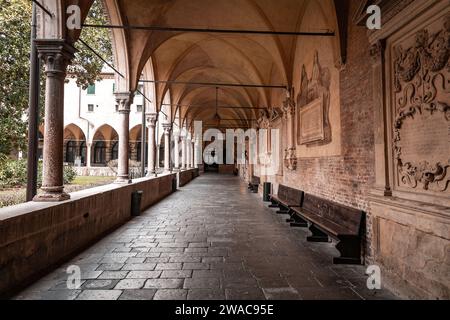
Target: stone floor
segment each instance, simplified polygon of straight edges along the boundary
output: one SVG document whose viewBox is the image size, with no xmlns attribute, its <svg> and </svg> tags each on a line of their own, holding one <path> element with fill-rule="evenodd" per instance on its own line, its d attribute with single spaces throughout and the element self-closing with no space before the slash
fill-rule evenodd
<svg viewBox="0 0 450 320">
<path fill-rule="evenodd" d="M 286 216 L 275 215 L 275 210 L 267 208 L 258 195 L 250 193 L 242 182 L 236 177 L 205 174 L 131 221 L 88 249 L 71 261 L 48 275 L 15 297 L 19 299 L 166 299 L 190 300 L 211 299 L 220 300 L 273 299 L 396 299 L 388 290 L 371 291 L 366 288 L 365 268 L 361 266 L 337 266 L 332 264 L 332 256 L 337 253 L 331 244 L 306 242 L 307 229 L 290 228 L 285 222 Z M 67 270 L 71 264 L 81 267 L 81 287 L 77 290 L 67 290 Z"/>
</svg>

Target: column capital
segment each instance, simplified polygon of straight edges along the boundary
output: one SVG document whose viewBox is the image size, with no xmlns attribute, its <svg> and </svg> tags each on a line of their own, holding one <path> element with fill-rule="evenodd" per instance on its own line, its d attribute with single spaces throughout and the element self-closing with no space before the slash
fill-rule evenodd
<svg viewBox="0 0 450 320">
<path fill-rule="evenodd" d="M 68 66 L 73 58 L 75 53 L 77 50 L 71 45 L 67 43 L 63 40 L 55 40 L 42 39 L 38 40 L 35 40 L 37 49 L 38 50 L 39 58 L 43 60 L 45 64 L 45 74 L 48 76 L 57 76 L 65 78 L 67 66 Z"/>
<path fill-rule="evenodd" d="M 169 134 L 171 129 L 172 129 L 172 124 L 170 123 L 163 123 L 162 126 L 164 130 L 165 135 L 166 134 Z"/>
<path fill-rule="evenodd" d="M 118 112 L 121 113 L 129 113 L 130 111 L 130 107 L 133 102 L 134 97 L 134 93 L 130 92 L 119 92 L 114 94 L 118 105 Z"/>
<path fill-rule="evenodd" d="M 148 124 L 149 127 L 154 128 L 156 125 L 158 118 L 158 114 L 156 113 L 147 113 L 146 116 L 146 120 Z"/>
</svg>

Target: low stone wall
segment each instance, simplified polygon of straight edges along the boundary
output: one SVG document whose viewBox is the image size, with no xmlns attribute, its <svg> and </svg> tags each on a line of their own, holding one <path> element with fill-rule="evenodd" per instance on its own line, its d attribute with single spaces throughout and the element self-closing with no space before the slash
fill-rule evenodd
<svg viewBox="0 0 450 320">
<path fill-rule="evenodd" d="M 118 174 L 112 170 L 108 167 L 89 167 L 91 168 L 83 167 L 73 167 L 78 176 L 97 176 L 114 177 Z"/>
<path fill-rule="evenodd" d="M 234 174 L 235 172 L 235 165 L 219 165 L 219 173 L 222 174 Z"/>
<path fill-rule="evenodd" d="M 195 178 L 199 176 L 199 169 L 190 169 L 188 170 L 180 171 L 179 174 L 179 186 L 182 187 L 186 185 Z"/>
<path fill-rule="evenodd" d="M 73 193 L 69 201 L 58 203 L 26 203 L 12 207 L 0 209 L 0 297 L 4 297 L 38 277 L 50 268 L 62 262 L 110 231 L 128 221 L 131 217 L 131 201 L 132 191 L 143 190 L 141 209 L 144 210 L 173 192 L 173 181 L 176 177 L 175 173 L 153 178 L 136 179 L 132 184 L 122 186 L 113 184 Z"/>
</svg>

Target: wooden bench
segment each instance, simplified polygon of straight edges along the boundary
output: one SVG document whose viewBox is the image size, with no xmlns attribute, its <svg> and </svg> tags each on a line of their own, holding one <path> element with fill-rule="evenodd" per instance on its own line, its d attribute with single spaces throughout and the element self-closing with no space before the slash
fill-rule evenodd
<svg viewBox="0 0 450 320">
<path fill-rule="evenodd" d="M 248 186 L 248 189 L 252 191 L 253 193 L 257 193 L 259 189 L 259 186 L 261 182 L 260 177 L 254 176 L 252 176 Z"/>
<path fill-rule="evenodd" d="M 338 204 L 306 193 L 301 207 L 293 207 L 291 208 L 296 220 L 304 226 L 308 225 L 312 235 L 306 238 L 310 242 L 329 242 L 329 236 L 338 241 L 336 248 L 340 253 L 340 257 L 336 257 L 332 260 L 334 264 L 361 264 L 361 250 L 362 228 L 365 215 L 363 211 Z"/>
<path fill-rule="evenodd" d="M 280 184 L 276 195 L 272 194 L 269 195 L 269 198 L 272 204 L 268 207 L 277 208 L 281 209 L 276 213 L 283 214 L 289 214 L 292 207 L 297 207 L 301 206 L 303 199 L 304 192 L 300 190 L 296 189 Z"/>
</svg>

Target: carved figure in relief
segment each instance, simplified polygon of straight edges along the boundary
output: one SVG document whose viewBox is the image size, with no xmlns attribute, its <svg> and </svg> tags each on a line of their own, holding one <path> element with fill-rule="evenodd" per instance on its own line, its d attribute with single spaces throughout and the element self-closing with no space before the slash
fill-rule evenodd
<svg viewBox="0 0 450 320">
<path fill-rule="evenodd" d="M 396 49 L 396 55 L 394 63 L 394 83 L 396 94 L 395 108 L 396 116 L 394 124 L 394 151 L 400 183 L 416 189 L 420 183 L 423 189 L 441 192 L 446 191 L 450 184 L 448 173 L 450 166 L 450 150 L 443 150 L 443 155 L 449 157 L 447 162 L 430 163 L 426 160 L 415 162 L 403 160 L 401 142 L 402 137 L 401 132 L 402 126 L 405 120 L 421 116 L 426 112 L 430 114 L 440 112 L 446 121 L 450 121 L 450 91 L 449 87 L 450 63 L 450 14 L 444 18 L 443 28 L 437 32 L 430 35 L 429 31 L 425 29 L 416 33 L 415 45 L 405 50 L 400 45 Z M 441 137 L 444 139 L 449 137 Z"/>
<path fill-rule="evenodd" d="M 329 69 L 321 67 L 319 60 L 319 54 L 317 50 L 314 56 L 314 60 L 311 78 L 308 78 L 305 65 L 303 65 L 302 70 L 300 92 L 297 98 L 298 118 L 298 140 L 300 144 L 305 144 L 308 146 L 317 146 L 329 144 L 332 140 L 331 124 L 329 119 L 330 99 L 331 74 Z M 323 119 L 320 124 L 322 127 L 323 135 L 318 135 L 317 138 L 309 139 L 305 140 L 302 136 L 302 110 L 311 103 L 322 99 Z"/>
</svg>

